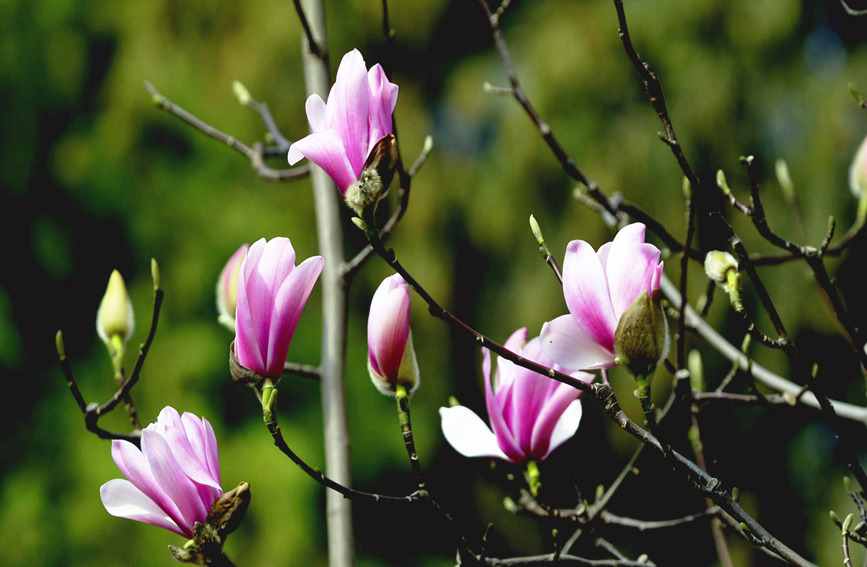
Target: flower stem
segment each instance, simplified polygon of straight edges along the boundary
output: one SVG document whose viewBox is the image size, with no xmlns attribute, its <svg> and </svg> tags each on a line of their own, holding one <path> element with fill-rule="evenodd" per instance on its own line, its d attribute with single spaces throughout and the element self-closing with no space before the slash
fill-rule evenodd
<svg viewBox="0 0 867 567">
<path fill-rule="evenodd" d="M 401 429 L 405 444 L 412 468 L 416 478 L 417 484 L 419 490 L 426 490 L 426 486 L 422 474 L 418 455 L 415 448 L 411 424 L 409 405 L 409 396 L 405 386 L 398 384 L 396 387 L 396 399 Z"/>
</svg>

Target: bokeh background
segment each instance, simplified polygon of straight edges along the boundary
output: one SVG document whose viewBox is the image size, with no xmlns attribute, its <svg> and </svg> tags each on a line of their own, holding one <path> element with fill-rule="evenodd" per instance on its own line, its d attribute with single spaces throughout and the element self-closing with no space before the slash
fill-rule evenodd
<svg viewBox="0 0 867 567">
<path fill-rule="evenodd" d="M 150 258 L 158 259 L 166 297 L 159 329 L 134 399 L 145 424 L 166 405 L 208 417 L 219 436 L 224 486 L 250 481 L 254 498 L 246 523 L 230 538 L 226 551 L 240 565 L 326 565 L 323 490 L 274 449 L 252 392 L 231 382 L 226 361 L 231 334 L 217 324 L 213 288 L 223 264 L 239 245 L 262 237 L 289 236 L 301 258 L 317 253 L 310 181 L 281 185 L 260 180 L 242 157 L 155 108 L 143 87 L 144 80 L 204 120 L 250 144 L 265 131 L 257 115 L 237 103 L 230 84 L 238 79 L 272 111 L 287 138 L 306 134 L 299 23 L 290 2 L 3 0 L 0 4 L 0 223 L 7 259 L 0 273 L 0 370 L 5 391 L 0 431 L 0 564 L 16 566 L 171 565 L 166 546 L 183 542 L 170 532 L 107 515 L 98 498 L 99 485 L 119 475 L 105 442 L 86 432 L 57 363 L 53 335 L 62 328 L 71 365 L 87 401 L 104 401 L 113 393 L 110 362 L 94 331 L 95 312 L 112 268 L 119 269 L 128 283 L 139 323 L 131 344 L 144 340 L 151 311 Z M 514 99 L 484 93 L 482 83 L 506 84 L 480 5 L 467 0 L 416 0 L 389 5 L 395 36 L 389 75 L 401 88 L 396 114 L 404 160 L 415 159 L 427 134 L 435 140 L 433 153 L 413 184 L 411 206 L 391 243 L 404 263 L 442 304 L 484 333 L 501 340 L 523 325 L 535 336 L 543 323 L 565 312 L 561 290 L 540 257 L 526 221 L 534 213 L 558 257 L 575 237 L 599 246 L 611 236 L 601 219 L 572 196 L 574 188 Z M 856 202 L 847 185 L 848 166 L 867 129 L 867 116 L 846 89 L 850 82 L 867 92 L 867 18 L 849 18 L 836 0 L 643 0 L 626 2 L 634 43 L 662 80 L 679 139 L 708 188 L 701 204 L 725 210 L 751 251 L 772 251 L 745 219 L 731 214 L 714 189 L 714 173 L 721 167 L 741 199 L 749 198 L 738 156 L 755 155 L 771 225 L 786 237 L 817 245 L 832 214 L 843 232 L 853 221 Z M 608 194 L 620 192 L 680 235 L 685 231 L 680 170 L 656 134 L 661 127 L 620 44 L 613 4 L 602 0 L 515 0 L 503 22 L 517 71 L 532 101 L 580 167 Z M 714 408 L 701 414 L 703 438 L 712 473 L 740 489 L 741 501 L 772 533 L 822 566 L 841 563 L 839 532 L 827 512 L 853 513 L 841 482 L 845 469 L 829 426 L 812 410 Z M 552 527 L 505 511 L 502 498 L 513 493 L 509 466 L 461 458 L 442 440 L 437 411 L 452 395 L 484 415 L 478 348 L 429 315 L 416 297 L 412 323 L 423 383 L 412 403 L 416 440 L 431 488 L 456 518 L 455 526 L 476 543 L 488 529 L 487 550 L 495 557 L 550 551 Z M 365 328 L 369 300 L 388 268 L 375 258 L 356 276 L 350 294 L 347 394 L 355 486 L 366 490 L 405 495 L 413 484 L 392 403 L 371 388 L 365 366 Z M 864 405 L 864 383 L 855 360 L 803 263 L 761 271 L 793 335 L 835 397 Z M 359 566 L 453 565 L 454 545 L 449 526 L 428 511 L 361 506 L 354 509 Z M 542 465 L 543 478 L 556 506 L 569 506 L 612 481 L 637 444 L 609 423 L 596 403 L 586 403 L 580 432 Z M 704 501 L 651 456 L 611 503 L 611 511 L 644 519 L 666 519 L 701 510 Z M 632 557 L 645 552 L 659 565 L 715 565 L 708 524 L 702 523 L 644 534 L 611 527 L 602 533 Z M 382 60 L 381 3 L 371 0 L 326 1 L 332 63 L 357 46 L 370 64 Z M 318 384 L 287 377 L 281 385 L 279 418 L 289 444 L 314 467 L 324 463 Z M 856 321 L 865 321 L 862 242 L 829 263 Z M 289 351 L 291 361 L 318 363 L 321 297 L 315 289 Z M 772 171 L 778 157 L 787 160 L 797 192 L 799 215 L 788 209 Z M 708 319 L 737 345 L 743 332 L 718 294 Z M 729 366 L 699 340 L 689 340 L 703 355 L 709 387 L 715 387 Z M 728 534 L 737 565 L 777 564 Z M 628 377 L 615 371 L 611 379 L 628 413 L 639 416 Z M 786 376 L 789 367 L 780 357 L 753 348 L 755 360 Z M 672 442 L 687 453 L 685 414 L 672 418 Z M 696 244 L 704 250 L 724 246 L 717 233 L 701 226 Z M 697 301 L 706 284 L 697 267 L 689 298 Z M 347 221 L 347 255 L 362 246 Z M 851 426 L 858 451 L 865 451 L 864 426 Z M 661 402 L 671 383 L 662 372 L 655 392 Z M 589 537 L 576 551 L 602 558 Z M 103 422 L 121 430 L 127 421 L 119 414 Z M 665 271 L 677 277 L 674 256 Z M 747 285 L 749 308 L 757 306 Z"/>
</svg>

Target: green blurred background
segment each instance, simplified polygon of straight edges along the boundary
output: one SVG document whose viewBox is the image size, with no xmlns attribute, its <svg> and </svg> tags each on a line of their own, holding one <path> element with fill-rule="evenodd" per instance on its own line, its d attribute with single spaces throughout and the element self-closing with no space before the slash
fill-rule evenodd
<svg viewBox="0 0 867 567">
<path fill-rule="evenodd" d="M 274 449 L 252 392 L 230 381 L 226 360 L 230 334 L 217 324 L 213 292 L 222 265 L 240 244 L 263 237 L 290 236 L 300 259 L 317 253 L 309 180 L 280 185 L 261 181 L 242 157 L 153 107 L 142 85 L 148 79 L 168 98 L 247 144 L 262 138 L 265 128 L 254 113 L 238 105 L 230 85 L 237 79 L 271 109 L 287 138 L 306 134 L 299 23 L 290 2 L 1 0 L 0 5 L 0 225 L 10 260 L 0 272 L 0 367 L 7 393 L 0 434 L 0 563 L 13 566 L 172 565 L 166 546 L 183 542 L 170 532 L 107 515 L 99 500 L 98 486 L 119 474 L 109 455 L 109 444 L 87 433 L 55 359 L 54 333 L 62 328 L 69 358 L 87 401 L 105 401 L 113 392 L 110 362 L 94 331 L 94 315 L 112 268 L 126 278 L 139 322 L 132 343 L 144 340 L 151 309 L 150 258 L 159 260 L 166 297 L 157 338 L 133 397 L 145 424 L 166 405 L 208 417 L 219 438 L 224 487 L 246 479 L 254 492 L 248 519 L 226 547 L 239 565 L 326 565 L 323 490 Z M 396 36 L 388 75 L 401 87 L 396 114 L 404 160 L 412 161 L 431 134 L 435 150 L 413 184 L 411 206 L 391 242 L 404 263 L 442 304 L 492 338 L 502 340 L 522 325 L 535 337 L 544 322 L 565 312 L 561 290 L 538 254 L 526 220 L 533 212 L 558 258 L 571 238 L 599 245 L 611 236 L 600 218 L 573 198 L 573 187 L 515 100 L 484 93 L 482 83 L 507 84 L 478 2 L 463 0 L 413 0 L 389 5 Z M 735 192 L 747 199 L 739 155 L 756 155 L 771 225 L 786 237 L 818 245 L 832 214 L 843 232 L 853 221 L 855 202 L 846 183 L 850 160 L 867 130 L 867 116 L 846 89 L 849 81 L 867 92 L 867 18 L 848 18 L 838 2 L 803 0 L 643 0 L 626 2 L 635 47 L 661 76 L 679 139 L 709 190 L 700 204 L 725 210 L 751 251 L 773 251 L 712 191 L 716 169 L 724 169 Z M 656 133 L 661 127 L 619 42 L 613 3 L 600 0 L 515 0 L 503 22 L 517 71 L 532 101 L 576 162 L 608 194 L 619 192 L 657 217 L 676 235 L 684 234 L 681 172 Z M 716 408 L 702 413 L 703 437 L 712 473 L 740 489 L 742 504 L 775 535 L 822 566 L 841 563 L 839 530 L 828 520 L 828 509 L 853 513 L 840 481 L 845 472 L 832 432 L 814 411 Z M 511 467 L 461 458 L 441 438 L 437 410 L 452 395 L 484 415 L 478 348 L 435 319 L 415 297 L 412 324 L 423 382 L 412 403 L 416 440 L 430 485 L 471 541 L 478 542 L 490 521 L 487 548 L 492 555 L 537 554 L 551 549 L 550 527 L 503 510 Z M 367 490 L 406 495 L 413 485 L 392 402 L 371 388 L 365 367 L 368 300 L 388 269 L 375 258 L 356 276 L 350 294 L 347 394 L 355 486 Z M 761 271 L 804 355 L 818 362 L 833 396 L 863 405 L 865 389 L 856 363 L 803 264 Z M 448 526 L 425 510 L 361 506 L 354 509 L 358 565 L 453 565 L 454 545 Z M 542 465 L 543 478 L 560 507 L 612 480 L 637 443 L 609 423 L 596 404 L 587 403 L 580 432 Z M 704 501 L 650 457 L 611 503 L 612 511 L 645 519 L 666 519 L 701 510 Z M 632 556 L 645 552 L 659 565 L 715 565 L 708 524 L 641 534 L 611 527 L 604 535 Z M 326 1 L 332 63 L 357 46 L 370 64 L 382 60 L 381 2 L 370 0 Z M 280 422 L 291 447 L 315 467 L 324 464 L 318 384 L 287 377 L 280 386 Z M 864 321 L 863 243 L 830 264 L 856 321 Z M 320 294 L 314 291 L 290 349 L 290 360 L 315 365 L 319 358 Z M 787 160 L 798 194 L 801 224 L 792 216 L 773 176 L 773 162 Z M 708 318 L 736 344 L 743 332 L 718 295 Z M 701 342 L 689 339 L 703 353 L 709 386 L 714 388 L 729 367 Z M 729 535 L 737 565 L 777 564 Z M 638 415 L 627 376 L 614 371 L 612 381 L 628 413 Z M 674 446 L 688 452 L 685 414 L 671 420 Z M 725 245 L 709 224 L 699 227 L 698 246 L 707 250 Z M 786 361 L 755 348 L 756 359 L 785 376 Z M 705 290 L 701 270 L 694 270 L 691 301 Z M 363 245 L 347 222 L 347 254 Z M 864 427 L 852 426 L 858 451 L 865 453 Z M 103 424 L 122 430 L 127 420 L 116 414 Z M 661 402 L 671 382 L 663 375 L 656 390 Z M 600 557 L 589 539 L 577 552 Z M 665 273 L 678 276 L 674 257 Z"/>
</svg>

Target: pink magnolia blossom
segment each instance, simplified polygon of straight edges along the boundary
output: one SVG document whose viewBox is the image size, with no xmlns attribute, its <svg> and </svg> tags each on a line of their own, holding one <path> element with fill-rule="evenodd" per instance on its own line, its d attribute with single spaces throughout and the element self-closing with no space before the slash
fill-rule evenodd
<svg viewBox="0 0 867 567">
<path fill-rule="evenodd" d="M 249 248 L 249 244 L 244 243 L 230 258 L 223 269 L 217 283 L 216 295 L 219 320 L 231 328 L 234 328 L 234 321 L 237 302 L 238 284 L 238 278 L 240 271 L 240 267 Z"/>
<path fill-rule="evenodd" d="M 368 71 L 363 57 L 356 48 L 344 55 L 339 66 L 334 84 L 329 93 L 327 104 L 316 93 L 307 99 L 306 108 L 311 134 L 293 143 L 288 153 L 288 162 L 293 165 L 305 157 L 323 169 L 334 180 L 343 195 L 348 187 L 358 180 L 368 155 L 379 140 L 393 132 L 392 115 L 397 101 L 398 86 L 388 81 L 380 65 L 376 64 Z"/>
<path fill-rule="evenodd" d="M 249 249 L 241 267 L 238 279 L 236 318 L 236 337 L 234 343 L 234 351 L 238 362 L 244 367 L 264 376 L 278 376 L 282 374 L 289 346 L 301 314 L 324 263 L 322 256 L 313 256 L 295 267 L 295 252 L 288 238 L 278 237 L 266 242 L 264 238 L 257 241 Z"/>
<path fill-rule="evenodd" d="M 568 244 L 563 267 L 563 290 L 569 313 L 544 324 L 541 332 L 542 350 L 554 361 L 566 367 L 584 369 L 609 367 L 615 365 L 615 331 L 620 318 L 643 290 L 652 295 L 659 287 L 664 265 L 660 260 L 660 250 L 653 245 L 645 242 L 646 226 L 640 223 L 633 223 L 620 230 L 612 241 L 601 246 L 597 253 L 586 241 L 574 240 Z"/>
<path fill-rule="evenodd" d="M 493 385 L 491 378 L 491 357 L 488 349 L 483 349 L 483 366 L 486 406 L 490 422 L 490 429 L 476 413 L 463 405 L 440 409 L 442 430 L 445 437 L 455 450 L 467 457 L 495 457 L 515 463 L 521 463 L 529 460 L 542 461 L 555 449 L 575 434 L 581 419 L 580 390 L 541 375 L 499 357 Z M 503 346 L 527 359 L 568 373 L 572 372 L 556 365 L 544 354 L 538 337 L 526 343 L 527 329 L 522 328 L 512 334 Z M 589 383 L 594 377 L 586 372 L 573 372 L 572 376 Z"/>
<path fill-rule="evenodd" d="M 410 298 L 409 287 L 398 273 L 384 279 L 377 289 L 371 302 L 368 323 L 368 366 L 372 381 L 382 393 L 393 395 L 398 384 L 402 385 L 411 393 L 418 385 L 418 367 L 412 343 L 410 328 Z"/>
<path fill-rule="evenodd" d="M 142 431 L 141 450 L 128 440 L 113 440 L 111 450 L 113 459 L 126 479 L 112 479 L 100 487 L 101 500 L 107 511 L 112 515 L 150 524 L 168 529 L 188 538 L 192 538 L 195 522 L 205 523 L 212 505 L 223 493 L 220 482 L 220 471 L 216 438 L 209 422 L 190 413 L 180 415 L 173 407 L 166 407 L 160 413 L 156 421 Z"/>
</svg>

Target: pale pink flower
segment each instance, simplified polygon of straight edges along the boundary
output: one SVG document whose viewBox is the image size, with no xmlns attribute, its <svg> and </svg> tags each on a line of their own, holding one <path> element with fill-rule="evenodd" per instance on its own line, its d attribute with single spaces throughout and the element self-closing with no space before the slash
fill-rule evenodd
<svg viewBox="0 0 867 567">
<path fill-rule="evenodd" d="M 216 438 L 209 422 L 190 413 L 180 415 L 173 407 L 166 407 L 160 413 L 156 421 L 142 431 L 141 450 L 129 441 L 113 440 L 111 450 L 113 459 L 126 479 L 112 479 L 100 487 L 101 500 L 107 511 L 112 515 L 150 524 L 168 529 L 188 538 L 192 538 L 195 522 L 205 523 L 212 505 L 223 493 L 220 482 L 220 471 Z"/>
<path fill-rule="evenodd" d="M 383 280 L 374 295 L 371 302 L 368 323 L 368 366 L 371 378 L 375 386 L 384 393 L 393 395 L 398 384 L 403 385 L 411 394 L 418 385 L 419 374 L 410 329 L 410 298 L 409 287 L 398 273 Z"/>
<path fill-rule="evenodd" d="M 363 57 L 356 48 L 342 57 L 335 80 L 328 96 L 327 104 L 316 93 L 307 99 L 306 108 L 311 134 L 293 143 L 288 153 L 288 162 L 293 165 L 305 157 L 323 169 L 334 181 L 343 195 L 348 187 L 358 180 L 368 155 L 379 140 L 393 132 L 392 117 L 398 94 L 398 86 L 388 81 L 380 65 L 376 64 L 368 71 Z"/>
<path fill-rule="evenodd" d="M 231 328 L 234 328 L 234 321 L 237 302 L 238 280 L 241 265 L 249 247 L 249 244 L 245 243 L 230 257 L 223 269 L 217 282 L 216 295 L 219 320 Z"/>
<path fill-rule="evenodd" d="M 579 397 L 581 391 L 517 365 L 499 356 L 493 384 L 491 378 L 491 357 L 488 349 L 483 349 L 483 371 L 486 405 L 490 423 L 490 429 L 476 413 L 463 405 L 440 409 L 442 430 L 445 437 L 455 450 L 467 457 L 495 457 L 515 463 L 521 463 L 529 460 L 542 461 L 555 449 L 574 435 L 579 425 L 582 413 Z M 573 372 L 556 365 L 542 352 L 539 337 L 526 342 L 527 328 L 522 328 L 512 334 L 504 345 L 508 349 L 532 361 L 569 373 L 577 379 L 590 383 L 594 377 L 586 372 Z"/>
<path fill-rule="evenodd" d="M 609 367 L 615 364 L 615 332 L 619 319 L 641 292 L 645 291 L 652 295 L 659 287 L 664 265 L 660 260 L 660 250 L 653 245 L 645 242 L 646 226 L 640 223 L 633 223 L 620 230 L 612 241 L 601 246 L 597 253 L 587 241 L 575 240 L 568 244 L 563 267 L 563 290 L 569 313 L 544 324 L 541 332 L 542 350 L 555 362 L 568 368 L 588 369 Z"/>
<path fill-rule="evenodd" d="M 236 319 L 235 357 L 242 366 L 261 375 L 276 377 L 282 374 L 289 346 L 304 307 L 324 264 L 322 256 L 313 256 L 295 267 L 295 252 L 288 238 L 278 237 L 266 242 L 264 238 L 257 241 L 249 249 L 241 267 L 238 280 Z"/>
</svg>

